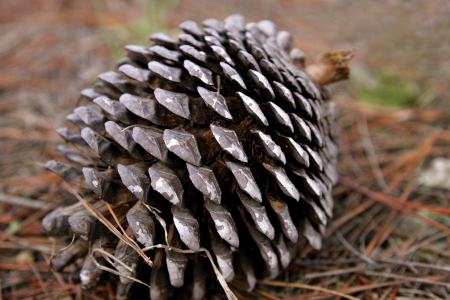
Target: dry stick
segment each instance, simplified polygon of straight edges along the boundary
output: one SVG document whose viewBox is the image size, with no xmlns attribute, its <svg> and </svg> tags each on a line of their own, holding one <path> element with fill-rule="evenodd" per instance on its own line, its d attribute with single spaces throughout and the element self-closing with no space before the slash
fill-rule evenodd
<svg viewBox="0 0 450 300">
<path fill-rule="evenodd" d="M 376 202 L 370 199 L 359 205 L 353 209 L 349 212 L 347 212 L 342 216 L 334 221 L 333 222 L 330 226 L 325 235 L 325 239 L 326 238 L 331 235 L 335 229 L 340 227 L 348 221 L 352 219 L 356 216 L 363 212 L 367 211 L 371 205 L 372 206 Z"/>
<path fill-rule="evenodd" d="M 376 245 L 381 245 L 390 235 L 395 228 L 395 224 L 393 227 L 391 223 L 397 215 L 398 211 L 393 210 L 381 225 L 381 228 L 377 232 L 370 242 L 367 246 L 364 254 L 370 256 Z M 400 203 L 407 203 L 406 199 L 408 198 L 415 186 L 415 175 L 409 181 L 406 188 L 400 196 L 399 198 L 403 201 Z"/>
<path fill-rule="evenodd" d="M 393 287 L 389 287 L 379 296 L 379 300 L 384 300 L 388 298 L 386 297 L 388 297 L 394 293 L 395 294 L 398 287 L 399 286 L 395 286 Z M 395 299 L 396 298 L 391 296 L 391 299 Z M 394 289 L 395 287 L 395 291 Z"/>
<path fill-rule="evenodd" d="M 77 292 L 78 299 L 83 299 L 83 294 L 81 285 L 78 285 L 76 289 L 76 294 Z"/>
<path fill-rule="evenodd" d="M 282 300 L 281 298 L 277 297 L 274 296 L 268 293 L 263 291 L 256 288 L 253 291 L 253 292 L 262 296 L 268 299 L 273 300 Z"/>
<path fill-rule="evenodd" d="M 411 282 L 415 282 L 427 284 L 441 285 L 450 288 L 450 283 L 438 281 L 430 279 L 423 278 L 419 278 L 408 276 L 384 272 L 379 272 L 367 270 L 362 273 L 373 276 L 377 276 L 382 277 L 399 279 Z M 433 278 L 444 281 L 449 279 L 449 276 L 434 276 Z"/>
<path fill-rule="evenodd" d="M 357 277 L 358 274 L 357 273 L 353 273 L 350 277 L 344 284 L 342 287 L 343 289 L 344 287 L 344 289 L 349 287 L 352 282 L 354 282 Z M 335 300 L 339 300 L 341 298 L 337 296 L 336 295 Z"/>
<path fill-rule="evenodd" d="M 64 280 L 63 276 L 59 273 L 53 272 L 53 275 L 56 279 L 58 283 L 63 289 L 66 288 L 67 284 Z M 50 258 L 46 255 L 44 255 L 41 251 L 41 254 L 46 262 L 47 262 L 47 268 L 50 264 Z M 54 249 L 51 251 L 54 252 Z"/>
<path fill-rule="evenodd" d="M 423 246 L 422 249 L 444 257 L 446 258 L 450 258 L 450 252 L 445 250 L 439 249 L 433 246 L 429 245 L 425 246 Z"/>
<path fill-rule="evenodd" d="M 51 268 L 51 266 L 52 260 L 62 252 L 69 248 L 70 247 L 71 247 L 75 240 L 76 236 L 76 235 L 77 234 L 73 233 L 72 239 L 69 245 L 67 245 L 67 246 L 60 249 L 56 252 L 52 254 L 49 260 L 49 264 Z"/>
<path fill-rule="evenodd" d="M 355 300 L 359 300 L 359 299 L 343 293 L 328 289 L 320 287 L 313 286 L 305 284 L 297 283 L 288 283 L 272 281 L 262 280 L 258 280 L 257 282 L 258 284 L 275 286 L 286 287 L 292 287 L 311 290 L 319 291 L 338 296 L 348 299 Z"/>
<path fill-rule="evenodd" d="M 217 85 L 217 95 L 219 95 L 221 90 L 221 79 L 220 75 L 216 75 L 216 79 L 218 87 Z"/>
<path fill-rule="evenodd" d="M 426 141 L 422 143 L 420 148 L 414 150 L 411 160 L 406 166 L 403 171 L 399 172 L 397 171 L 393 179 L 389 185 L 387 189 L 383 190 L 386 192 L 392 191 L 401 181 L 402 179 L 406 177 L 409 172 L 417 165 L 421 159 L 426 157 L 430 151 L 433 145 L 441 133 L 440 129 L 436 131 L 428 137 Z"/>
<path fill-rule="evenodd" d="M 114 265 L 114 261 L 118 263 L 124 267 L 126 269 L 131 272 L 133 271 L 133 269 L 125 263 L 119 259 L 115 257 L 115 256 L 100 248 L 96 248 L 92 251 L 98 252 L 103 255 L 106 261 L 112 265 Z M 128 278 L 128 276 L 124 275 L 122 276 Z M 92 256 L 93 259 L 96 259 L 94 258 L 96 257 Z M 121 273 L 116 273 L 119 274 Z"/>
<path fill-rule="evenodd" d="M 361 137 L 362 141 L 362 145 L 366 153 L 373 172 L 378 185 L 382 189 L 387 188 L 387 184 L 380 168 L 379 163 L 375 149 L 371 139 L 368 127 L 366 118 L 364 116 L 359 123 L 358 121 L 358 127 Z"/>
<path fill-rule="evenodd" d="M 391 211 L 388 217 L 384 219 L 382 223 L 380 224 L 380 228 L 373 237 L 367 246 L 364 252 L 365 255 L 370 256 L 378 243 L 379 246 L 385 239 L 393 230 L 393 228 L 389 226 L 391 222 L 395 217 L 398 213 L 398 212 L 394 210 L 392 211 Z"/>
<path fill-rule="evenodd" d="M 149 247 L 143 249 L 139 248 L 135 242 L 129 242 L 93 205 L 81 197 L 73 188 L 70 184 L 67 184 L 69 189 L 74 195 L 85 207 L 92 214 L 98 219 L 107 227 L 120 239 L 135 250 L 144 260 L 148 264 L 152 266 L 153 262 L 143 252 L 155 248 L 163 248 L 167 250 L 172 250 L 183 253 L 196 253 L 191 250 L 185 250 L 179 249 L 166 245 L 157 245 Z M 200 248 L 200 252 L 201 251 L 205 252 L 210 261 L 218 279 L 227 296 L 229 300 L 238 300 L 231 290 L 229 288 L 223 276 L 215 265 L 214 260 L 208 250 L 204 248 Z M 109 269 L 108 271 L 120 276 L 124 276 L 113 270 L 105 267 L 103 267 Z M 142 282 L 135 278 L 125 276 L 129 279 L 142 283 Z M 98 267 L 101 267 L 96 261 L 94 258 L 94 261 Z M 106 254 L 106 252 L 102 251 L 102 254 Z M 146 285 L 145 283 L 142 284 Z"/>
<path fill-rule="evenodd" d="M 30 208 L 38 209 L 42 209 L 47 208 L 54 205 L 54 203 L 33 199 L 22 197 L 14 196 L 1 193 L 0 194 L 0 202 L 9 203 L 7 204 L 22 206 Z"/>
<path fill-rule="evenodd" d="M 412 173 L 407 183 L 405 189 L 404 187 L 403 191 L 399 197 L 399 199 L 401 199 L 404 201 L 402 202 L 407 202 L 407 200 L 410 196 L 412 192 L 413 192 L 417 185 L 416 180 L 418 173 L 419 169 L 418 168 L 414 168 L 416 169 L 412 170 Z M 415 198 L 410 201 L 414 201 L 417 199 Z M 406 177 L 405 180 L 407 179 Z"/>
<path fill-rule="evenodd" d="M 411 202 L 406 202 L 405 205 L 411 208 L 416 209 L 432 212 L 443 213 L 441 214 L 446 214 L 450 215 L 450 208 L 440 207 L 435 206 L 425 205 L 419 203 Z"/>
<path fill-rule="evenodd" d="M 121 230 L 123 235 L 132 243 L 135 243 L 137 245 L 134 240 L 130 237 L 128 235 L 122 226 L 116 215 L 111 206 L 109 203 L 105 202 L 107 207 L 114 219 L 116 223 Z"/>
<path fill-rule="evenodd" d="M 364 261 L 372 265 L 375 265 L 376 263 L 374 260 L 361 253 L 358 251 L 349 243 L 347 241 L 339 230 L 339 229 L 335 228 L 335 233 L 340 242 L 351 252 L 358 257 Z"/>
<path fill-rule="evenodd" d="M 448 293 L 444 290 L 440 289 L 441 293 L 441 295 L 447 295 L 443 297 L 441 297 L 437 296 L 437 295 L 430 291 L 424 290 L 419 290 L 416 288 L 398 288 L 398 291 L 402 293 L 403 297 L 399 299 L 406 299 L 406 295 L 410 296 L 412 298 L 412 295 L 423 296 L 427 296 L 425 297 L 418 298 L 418 297 L 412 299 L 420 299 L 420 300 L 425 299 L 445 300 L 449 300 Z M 396 298 L 390 298 L 393 299 L 398 299 Z"/>
<path fill-rule="evenodd" d="M 354 268 L 338 269 L 336 270 L 326 271 L 318 273 L 307 274 L 302 277 L 304 279 L 311 279 L 324 277 L 340 275 L 351 273 L 361 272 L 367 270 L 368 268 L 373 269 L 380 269 L 385 268 L 389 265 L 379 264 L 378 265 L 372 266 L 352 267 Z"/>
<path fill-rule="evenodd" d="M 448 234 L 450 234 L 450 228 L 447 227 L 435 221 L 425 217 L 415 212 L 408 206 L 403 203 L 400 199 L 370 190 L 353 182 L 353 181 L 347 178 L 343 177 L 339 177 L 338 182 L 343 185 L 358 192 L 389 206 L 394 209 L 413 216 L 431 226 Z"/>
<path fill-rule="evenodd" d="M 212 256 L 209 251 L 205 248 L 201 247 L 198 252 L 204 252 L 210 261 L 211 264 L 219 282 L 227 296 L 228 300 L 238 300 L 238 299 L 231 290 L 228 285 L 220 271 L 215 264 L 214 260 Z M 148 247 L 141 249 L 145 251 L 150 250 L 156 248 L 160 248 L 162 249 L 169 250 L 181 253 L 190 254 L 196 253 L 195 251 L 188 249 L 190 250 L 185 250 L 171 246 L 160 244 Z"/>
<path fill-rule="evenodd" d="M 244 286 L 244 283 L 235 279 L 233 281 L 233 286 L 230 286 L 230 288 L 233 292 L 238 298 L 239 299 L 246 299 L 247 297 L 240 291 L 235 287 L 238 286 L 241 288 L 245 287 Z"/>
<path fill-rule="evenodd" d="M 116 296 L 115 298 L 116 293 L 115 292 L 115 288 L 113 291 L 113 287 L 111 281 L 107 281 L 106 284 L 106 290 L 108 294 L 108 299 L 111 300 L 115 300 Z"/>
<path fill-rule="evenodd" d="M 407 235 L 406 240 L 404 240 L 402 244 L 399 248 L 397 254 L 397 256 L 402 253 L 403 253 L 408 250 L 417 242 L 419 236 L 420 238 L 428 228 L 426 226 L 422 226 L 417 232 L 414 232 L 414 234 L 410 234 L 409 237 Z"/>
<path fill-rule="evenodd" d="M 393 210 L 381 225 L 381 228 L 377 232 L 370 242 L 366 247 L 365 254 L 369 256 L 375 248 L 376 245 L 381 245 L 390 235 L 395 229 L 395 225 L 391 225 L 391 223 L 397 215 L 399 211 Z M 406 188 L 402 194 L 398 199 L 402 199 L 401 204 L 408 203 L 406 200 L 409 196 L 415 186 L 415 176 L 410 179 Z"/>
<path fill-rule="evenodd" d="M 441 207 L 429 205 L 424 205 L 420 203 L 413 202 L 407 201 L 403 201 L 399 198 L 395 198 L 391 197 L 393 199 L 397 202 L 402 204 L 403 205 L 412 209 L 424 210 L 425 211 L 441 213 L 450 215 L 450 208 Z M 348 219 L 352 219 L 353 217 L 361 211 L 365 211 L 373 202 L 368 203 L 366 202 L 367 207 L 362 204 L 356 207 L 355 209 L 358 213 L 354 214 L 353 215 L 353 210 L 347 213 L 332 223 L 335 224 L 340 224 L 336 226 L 339 227 L 342 225 L 339 222 L 345 223 Z"/>
<path fill-rule="evenodd" d="M 44 293 L 47 293 L 48 291 L 45 281 L 44 281 L 42 276 L 35 263 L 32 259 L 31 261 L 27 262 L 29 266 L 36 278 Z"/>
<path fill-rule="evenodd" d="M 92 250 L 91 256 L 93 260 L 93 261 L 99 269 L 106 271 L 119 276 L 124 277 L 130 280 L 137 282 L 146 286 L 150 289 L 150 285 L 147 284 L 136 278 L 126 275 L 122 274 L 119 272 L 111 268 L 106 267 L 102 265 L 98 262 L 93 254 L 98 251 L 111 265 L 114 265 L 113 260 L 117 262 L 127 269 L 131 271 L 131 268 L 120 260 L 115 257 L 102 249 L 98 248 Z"/>
<path fill-rule="evenodd" d="M 238 299 L 231 290 L 228 286 L 228 285 L 220 271 L 215 264 L 213 258 L 208 250 L 204 248 L 200 248 L 200 250 L 206 251 L 205 252 L 209 259 L 220 284 L 224 290 L 229 300 L 238 300 Z"/>
<path fill-rule="evenodd" d="M 168 250 L 173 250 L 177 252 L 186 253 L 196 253 L 191 250 L 184 250 L 177 248 L 171 247 L 169 244 L 168 239 L 167 226 L 163 218 L 159 216 L 160 211 L 144 203 L 144 204 L 151 213 L 153 213 L 163 228 L 165 235 L 166 245 L 161 245 L 161 244 L 154 246 L 148 247 L 143 249 L 143 251 L 148 251 L 146 250 L 152 249 L 156 247 L 161 248 Z M 204 251 L 209 259 L 215 273 L 219 282 L 227 296 L 228 300 L 236 300 L 238 299 L 228 285 L 225 279 L 220 271 L 215 264 L 214 260 L 208 250 L 204 248 L 200 248 L 200 251 Z"/>
<path fill-rule="evenodd" d="M 360 233 L 359 239 L 364 240 L 369 232 L 373 231 L 378 225 L 380 223 L 379 218 L 379 213 L 384 209 L 384 205 L 380 205 L 376 201 L 370 200 L 379 205 L 374 205 L 367 210 L 365 214 L 364 221 L 366 225 L 364 229 L 361 229 L 360 226 L 361 222 L 356 218 L 348 222 L 348 224 L 346 227 L 347 233 L 354 229 Z M 355 239 L 357 236 L 351 236 Z M 351 245 L 355 243 L 354 239 Z"/>
<path fill-rule="evenodd" d="M 136 242 L 131 242 L 120 233 L 93 205 L 80 196 L 70 184 L 66 183 L 69 189 L 73 194 L 83 205 L 86 209 L 109 229 L 113 233 L 120 239 L 135 250 L 144 260 L 150 267 L 154 264 L 149 257 L 143 252 Z"/>
<path fill-rule="evenodd" d="M 360 262 L 361 261 L 357 258 L 337 259 L 324 260 L 320 259 L 317 258 L 317 259 L 301 261 L 293 263 L 290 267 L 295 266 L 302 266 L 313 267 L 319 265 L 335 265 L 352 264 Z"/>
<path fill-rule="evenodd" d="M 449 235 L 445 232 L 438 232 L 436 235 L 429 237 L 419 243 L 418 245 L 412 246 L 406 251 L 397 255 L 398 258 L 403 257 L 408 255 L 409 254 L 414 252 L 424 246 L 432 244 L 433 242 L 438 240 L 441 239 L 449 237 L 447 236 Z"/>
<path fill-rule="evenodd" d="M 162 212 L 153 207 L 142 202 L 146 207 L 156 218 L 161 225 L 164 231 L 166 244 L 169 245 L 168 238 L 167 226 L 165 220 L 158 214 Z"/>
<path fill-rule="evenodd" d="M 134 125 L 131 125 L 126 127 L 119 131 L 122 133 L 127 130 L 135 127 L 144 128 L 154 130 L 162 133 L 164 131 L 162 130 L 161 129 L 154 126 L 138 124 Z"/>
<path fill-rule="evenodd" d="M 377 261 L 379 261 L 383 263 L 394 264 L 399 265 L 403 265 L 412 267 L 425 268 L 441 271 L 448 272 L 450 273 L 450 267 L 440 266 L 429 264 L 417 262 L 400 262 L 395 260 L 387 259 L 377 259 Z"/>
<path fill-rule="evenodd" d="M 340 290 L 341 292 L 348 293 L 353 293 L 371 290 L 387 286 L 397 285 L 403 283 L 403 281 L 389 281 L 391 282 L 377 283 L 368 285 L 352 287 Z M 311 294 L 306 294 L 298 296 L 288 297 L 290 298 L 285 298 L 285 300 L 301 300 L 322 299 L 329 298 L 329 295 L 325 294 L 313 294 L 309 293 Z"/>
<path fill-rule="evenodd" d="M 7 238 L 9 242 L 5 242 L 5 241 L 0 242 L 0 248 L 21 249 L 30 249 L 43 253 L 47 254 L 51 254 L 53 252 L 51 246 L 42 245 L 42 244 L 34 242 L 30 242 L 23 238 L 21 238 L 14 236 L 10 236 Z M 14 245 L 20 245 L 16 247 L 11 246 Z"/>
<path fill-rule="evenodd" d="M 392 174 L 398 174 L 401 169 L 413 158 L 414 154 L 411 150 L 406 150 L 402 151 L 397 151 L 391 155 L 396 157 L 390 157 L 386 159 L 387 166 L 383 167 L 383 175 L 387 177 L 392 176 L 396 177 Z"/>
<path fill-rule="evenodd" d="M 409 208 L 422 210 L 444 214 L 450 215 L 450 208 L 436 206 L 428 205 L 424 205 L 420 203 L 410 202 L 405 202 L 404 205 L 409 207 Z"/>
</svg>

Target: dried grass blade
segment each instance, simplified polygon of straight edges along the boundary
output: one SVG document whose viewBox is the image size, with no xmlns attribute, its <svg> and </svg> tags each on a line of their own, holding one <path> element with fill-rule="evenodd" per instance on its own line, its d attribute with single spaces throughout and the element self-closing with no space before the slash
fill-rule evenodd
<svg viewBox="0 0 450 300">
<path fill-rule="evenodd" d="M 166 244 L 169 245 L 168 238 L 167 225 L 165 221 L 162 217 L 159 216 L 160 211 L 159 210 L 144 203 L 143 203 L 146 207 L 156 218 L 161 225 L 164 231 Z"/>
<path fill-rule="evenodd" d="M 69 248 L 74 243 L 76 236 L 76 234 L 74 233 L 71 241 L 69 245 L 65 247 L 64 247 L 53 254 L 51 256 L 49 260 L 49 265 L 51 268 L 52 262 L 52 260 L 62 252 Z"/>
<path fill-rule="evenodd" d="M 73 194 L 83 205 L 87 210 L 101 222 L 113 233 L 120 239 L 135 250 L 144 260 L 150 267 L 154 264 L 151 260 L 134 241 L 132 243 L 110 223 L 93 205 L 80 196 L 70 184 L 67 184 L 68 188 Z"/>
<path fill-rule="evenodd" d="M 147 284 L 136 278 L 126 275 L 122 274 L 119 272 L 111 268 L 106 267 L 100 264 L 96 259 L 93 254 L 98 251 L 109 263 L 113 265 L 113 260 L 119 263 L 123 266 L 129 270 L 131 270 L 130 267 L 125 264 L 112 255 L 101 249 L 92 249 L 91 258 L 92 256 L 93 260 L 97 267 L 103 270 L 119 276 L 124 277 L 133 281 L 137 282 L 146 286 L 149 288 L 151 287 Z"/>
<path fill-rule="evenodd" d="M 292 287 L 310 290 L 320 291 L 326 293 L 342 297 L 346 299 L 356 300 L 360 300 L 357 298 L 349 295 L 336 291 L 320 287 L 305 284 L 297 283 L 291 283 L 281 282 L 262 280 L 258 280 L 257 283 L 259 284 L 276 286 L 285 287 Z"/>
<path fill-rule="evenodd" d="M 450 228 L 447 227 L 435 221 L 425 217 L 419 214 L 414 212 L 411 208 L 404 204 L 402 200 L 394 198 L 390 196 L 370 190 L 353 182 L 352 180 L 343 177 L 339 177 L 338 182 L 343 185 L 358 192 L 389 206 L 394 209 L 402 212 L 402 213 L 411 215 L 431 226 L 448 234 L 450 234 Z"/>
<path fill-rule="evenodd" d="M 205 248 L 200 248 L 200 252 L 204 252 L 210 261 L 211 264 L 219 282 L 223 289 L 228 299 L 229 300 L 238 300 L 238 298 L 237 298 L 229 287 L 223 276 L 220 271 L 215 264 L 214 260 L 212 256 L 209 251 Z M 184 253 L 196 253 L 195 251 L 191 250 L 185 250 L 178 248 L 169 246 L 167 245 L 159 244 L 149 247 L 145 248 L 145 250 L 148 250 L 156 248 L 160 248 L 177 252 Z"/>
</svg>

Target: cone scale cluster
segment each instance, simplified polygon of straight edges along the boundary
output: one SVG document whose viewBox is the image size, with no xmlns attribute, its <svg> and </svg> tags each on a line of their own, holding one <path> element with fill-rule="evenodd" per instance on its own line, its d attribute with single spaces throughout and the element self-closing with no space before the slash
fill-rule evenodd
<svg viewBox="0 0 450 300">
<path fill-rule="evenodd" d="M 48 235 L 64 238 L 75 233 L 77 237 L 73 245 L 52 259 L 52 268 L 57 271 L 73 263 L 78 264 L 82 287 L 93 290 L 102 274 L 94 260 L 107 264 L 104 257 L 91 249 L 101 249 L 116 257 L 108 265 L 120 273 L 117 286 L 117 297 L 125 300 L 133 283 L 131 276 L 150 284 L 150 299 L 163 299 L 188 295 L 193 299 L 201 299 L 216 280 L 209 261 L 197 252 L 202 248 L 208 249 L 227 283 L 239 274 L 249 290 L 253 290 L 257 278 L 275 278 L 294 258 L 297 243 L 306 240 L 315 249 L 320 249 L 326 224 L 332 216 L 333 202 L 331 190 L 337 179 L 336 167 L 339 144 L 338 106 L 330 100 L 326 89 L 319 85 L 305 72 L 303 52 L 295 47 L 290 33 L 279 30 L 270 20 L 247 24 L 243 16 L 233 15 L 222 21 L 207 19 L 200 26 L 191 20 L 181 23 L 177 41 L 160 32 L 151 36 L 151 47 L 131 45 L 125 47 L 128 56 L 118 63 L 117 69 L 98 75 L 99 81 L 93 88 L 82 90 L 83 103 L 67 116 L 70 127 L 56 130 L 67 143 L 56 148 L 65 158 L 65 162 L 50 160 L 45 166 L 72 185 L 81 196 L 115 225 L 110 207 L 128 235 L 136 240 L 142 248 L 160 244 L 192 250 L 194 255 L 166 249 L 152 249 L 145 253 L 154 262 L 146 279 L 139 277 L 140 268 L 145 262 L 134 249 L 114 235 L 80 203 L 58 208 L 43 219 L 43 227 Z"/>
</svg>

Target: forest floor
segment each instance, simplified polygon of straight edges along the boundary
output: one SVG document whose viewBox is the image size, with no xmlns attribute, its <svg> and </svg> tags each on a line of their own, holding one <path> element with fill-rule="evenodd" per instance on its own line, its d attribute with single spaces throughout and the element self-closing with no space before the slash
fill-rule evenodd
<svg viewBox="0 0 450 300">
<path fill-rule="evenodd" d="M 334 217 L 327 230 L 322 250 L 318 252 L 309 247 L 299 250 L 297 259 L 275 281 L 259 281 L 253 293 L 245 292 L 238 278 L 229 286 L 240 299 L 450 299 L 450 179 L 450 74 L 450 4 L 447 0 L 424 1 L 384 0 L 380 1 L 312 0 L 287 1 L 260 0 L 198 1 L 191 0 L 149 1 L 92 0 L 78 1 L 44 0 L 0 1 L 0 299 L 113 299 L 114 292 L 111 286 L 100 286 L 95 295 L 66 280 L 72 270 L 68 267 L 61 273 L 49 272 L 48 262 L 52 252 L 65 246 L 44 236 L 41 224 L 42 217 L 62 202 L 58 190 L 64 188 L 60 178 L 42 167 L 46 161 L 58 156 L 55 147 L 63 142 L 54 130 L 65 123 L 65 115 L 75 108 L 80 90 L 96 82 L 96 76 L 114 66 L 115 61 L 124 55 L 123 46 L 130 43 L 147 44 L 149 34 L 159 31 L 176 33 L 178 24 L 188 18 L 198 22 L 211 17 L 222 19 L 233 12 L 243 14 L 251 21 L 270 19 L 294 35 L 296 45 L 304 51 L 309 62 L 321 52 L 338 49 L 359 48 L 351 65 L 353 72 L 349 81 L 333 85 L 334 99 L 343 109 L 341 124 L 343 133 L 339 169 L 340 179 L 334 190 L 335 206 Z M 225 299 L 225 295 L 219 294 L 217 299 Z"/>
</svg>

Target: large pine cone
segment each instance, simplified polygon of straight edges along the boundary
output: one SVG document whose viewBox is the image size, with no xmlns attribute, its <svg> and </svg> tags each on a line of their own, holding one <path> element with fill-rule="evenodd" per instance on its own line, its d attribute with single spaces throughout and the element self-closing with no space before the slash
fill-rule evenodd
<svg viewBox="0 0 450 300">
<path fill-rule="evenodd" d="M 59 146 L 59 150 L 71 164 L 51 160 L 45 166 L 67 181 L 112 224 L 116 224 L 106 203 L 110 204 L 122 227 L 144 247 L 160 244 L 197 252 L 203 248 L 209 250 L 226 281 L 232 281 L 236 271 L 242 274 L 249 290 L 253 289 L 257 277 L 274 277 L 293 260 L 298 241 L 305 240 L 315 249 L 320 249 L 325 226 L 332 215 L 333 204 L 331 189 L 337 178 L 336 165 L 339 141 L 338 108 L 329 98 L 328 93 L 304 72 L 303 52 L 294 46 L 291 34 L 277 29 L 273 22 L 246 23 L 242 16 L 232 15 L 222 22 L 212 19 L 204 20 L 202 29 L 192 21 L 182 22 L 177 42 L 162 33 L 151 35 L 151 48 L 132 45 L 126 46 L 127 57 L 120 61 L 117 71 L 111 71 L 99 75 L 100 80 L 94 87 L 81 92 L 86 105 L 77 107 L 67 118 L 77 129 L 60 128 L 56 131 L 73 147 Z M 118 297 L 125 298 L 132 283 L 131 277 L 138 277 L 139 266 L 147 265 L 133 248 L 121 241 L 85 209 L 81 202 L 71 206 L 59 208 L 46 216 L 42 223 L 46 233 L 52 236 L 70 236 L 72 232 L 78 234 L 75 243 L 52 260 L 53 270 L 59 270 L 85 256 L 80 272 L 81 284 L 86 288 L 94 288 L 101 272 L 92 259 L 107 264 L 95 249 L 100 248 L 114 255 L 117 260 L 108 260 L 122 275 L 117 288 Z M 151 299 L 186 296 L 199 300 L 205 294 L 206 286 L 216 281 L 209 262 L 203 255 L 184 253 L 161 248 L 145 252 L 153 260 L 153 268 L 141 271 L 140 279 L 150 284 Z"/>
</svg>

